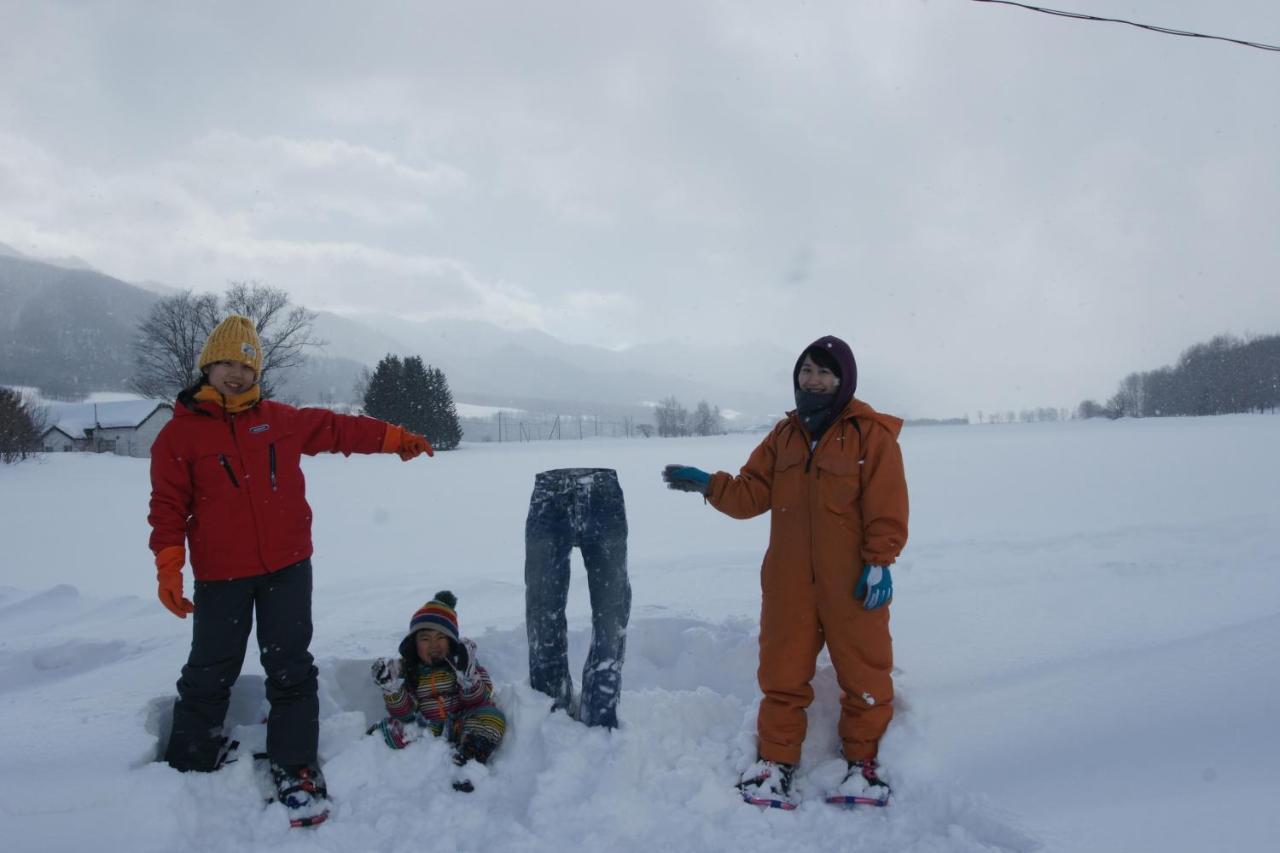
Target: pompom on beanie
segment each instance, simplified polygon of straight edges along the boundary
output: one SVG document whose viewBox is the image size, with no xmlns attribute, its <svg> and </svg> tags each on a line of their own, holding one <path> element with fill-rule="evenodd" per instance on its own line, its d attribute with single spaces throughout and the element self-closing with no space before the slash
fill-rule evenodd
<svg viewBox="0 0 1280 853">
<path fill-rule="evenodd" d="M 442 633 L 455 643 L 459 641 L 460 637 L 456 609 L 457 598 L 452 592 L 446 590 L 437 593 L 430 601 L 423 605 L 413 614 L 406 639 L 412 639 L 417 632 L 424 629 L 431 629 Z"/>
</svg>

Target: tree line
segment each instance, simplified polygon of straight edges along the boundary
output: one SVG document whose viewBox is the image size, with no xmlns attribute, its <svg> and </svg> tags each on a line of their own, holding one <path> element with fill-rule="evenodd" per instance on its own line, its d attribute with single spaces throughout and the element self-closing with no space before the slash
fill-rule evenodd
<svg viewBox="0 0 1280 853">
<path fill-rule="evenodd" d="M 713 407 L 705 400 L 699 402 L 691 413 L 672 395 L 658 402 L 654 412 L 657 434 L 662 437 L 691 436 L 689 435 L 704 436 L 722 434 L 726 432 L 719 406 Z"/>
<path fill-rule="evenodd" d="M 1274 412 L 1280 404 L 1280 335 L 1243 339 L 1229 335 L 1220 335 L 1205 343 L 1196 344 L 1183 352 L 1176 364 L 1151 371 L 1131 373 L 1122 380 L 1117 391 L 1104 405 L 1092 400 L 1083 401 L 1076 412 L 1080 418 L 1109 417 L 1199 416 L 1249 412 Z"/>
</svg>

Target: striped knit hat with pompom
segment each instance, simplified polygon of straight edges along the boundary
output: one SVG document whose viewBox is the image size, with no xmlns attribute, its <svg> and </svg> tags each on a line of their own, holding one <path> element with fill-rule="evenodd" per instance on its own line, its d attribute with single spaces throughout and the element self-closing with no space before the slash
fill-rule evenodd
<svg viewBox="0 0 1280 853">
<path fill-rule="evenodd" d="M 439 631 L 456 644 L 460 637 L 456 610 L 457 598 L 452 592 L 445 590 L 437 593 L 432 599 L 417 610 L 412 616 L 407 638 L 412 638 L 419 630 L 428 629 Z"/>
</svg>

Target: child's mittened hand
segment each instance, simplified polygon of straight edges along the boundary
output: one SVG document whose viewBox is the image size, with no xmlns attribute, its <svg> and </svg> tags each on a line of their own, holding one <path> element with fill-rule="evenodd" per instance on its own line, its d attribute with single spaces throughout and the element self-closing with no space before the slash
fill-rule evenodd
<svg viewBox="0 0 1280 853">
<path fill-rule="evenodd" d="M 455 652 L 450 664 L 453 668 L 459 683 L 459 687 L 465 691 L 473 688 L 480 680 L 477 668 L 476 657 L 476 647 L 473 640 L 464 637 L 455 644 Z"/>
<path fill-rule="evenodd" d="M 391 658 L 378 658 L 373 662 L 371 670 L 374 683 L 385 692 L 392 692 L 398 689 L 398 683 L 401 673 L 400 660 Z"/>
</svg>

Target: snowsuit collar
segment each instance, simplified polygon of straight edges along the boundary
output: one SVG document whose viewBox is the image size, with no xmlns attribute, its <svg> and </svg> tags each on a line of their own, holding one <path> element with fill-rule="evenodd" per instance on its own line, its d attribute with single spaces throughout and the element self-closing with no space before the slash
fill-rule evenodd
<svg viewBox="0 0 1280 853">
<path fill-rule="evenodd" d="M 211 385 L 204 385 L 192 396 L 195 401 L 203 403 L 213 403 L 221 407 L 229 414 L 237 414 L 250 408 L 261 399 L 261 386 L 255 383 L 249 390 L 230 397 L 225 397 Z"/>
<path fill-rule="evenodd" d="M 857 424 L 858 420 L 876 423 L 887 430 L 896 440 L 899 436 L 904 423 L 903 419 L 876 410 L 864 401 L 853 397 L 838 415 L 831 422 L 828 428 L 846 420 L 853 422 L 853 427 L 861 432 Z M 787 412 L 788 417 L 796 427 L 803 427 L 804 423 L 796 410 Z M 811 440 L 816 441 L 818 437 L 810 436 Z"/>
<path fill-rule="evenodd" d="M 225 408 L 222 396 L 211 386 L 202 381 L 178 393 L 173 412 L 175 417 L 197 415 L 221 419 L 228 414 L 237 414 L 252 408 L 262 402 L 260 385 L 255 385 L 250 391 L 232 398 L 228 402 L 232 408 Z"/>
</svg>

